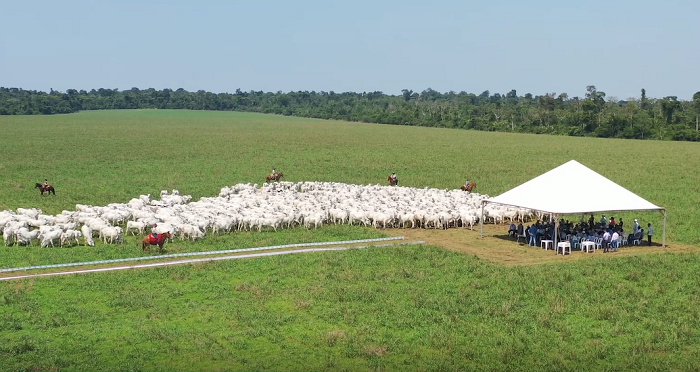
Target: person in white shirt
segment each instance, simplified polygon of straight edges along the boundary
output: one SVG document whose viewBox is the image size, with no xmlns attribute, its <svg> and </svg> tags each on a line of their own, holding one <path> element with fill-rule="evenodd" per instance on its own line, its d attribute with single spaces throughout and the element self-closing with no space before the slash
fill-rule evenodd
<svg viewBox="0 0 700 372">
<path fill-rule="evenodd" d="M 611 238 L 611 247 L 613 251 L 617 251 L 617 247 L 618 249 L 620 235 L 619 235 L 618 231 L 615 230 L 612 235 Z"/>
<path fill-rule="evenodd" d="M 603 243 L 602 241 L 603 248 L 603 252 L 606 253 L 609 251 L 610 247 L 611 235 L 610 233 L 606 228 L 605 231 L 603 235 Z"/>
<path fill-rule="evenodd" d="M 639 230 L 639 226 L 640 227 L 637 219 L 634 220 L 633 229 L 633 233 L 635 233 Z"/>
</svg>

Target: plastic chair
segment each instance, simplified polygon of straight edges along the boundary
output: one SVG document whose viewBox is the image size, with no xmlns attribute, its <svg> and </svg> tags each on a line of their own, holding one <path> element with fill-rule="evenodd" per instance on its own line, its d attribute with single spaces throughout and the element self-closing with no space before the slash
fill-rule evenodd
<svg viewBox="0 0 700 372">
<path fill-rule="evenodd" d="M 603 238 L 597 238 L 594 240 L 595 244 L 595 249 L 600 249 L 604 248 L 602 246 L 603 242 Z"/>
<path fill-rule="evenodd" d="M 543 239 L 540 242 L 542 250 L 543 249 L 548 250 L 548 249 L 550 246 L 552 250 L 556 250 L 555 249 L 553 240 L 549 240 Z"/>
<path fill-rule="evenodd" d="M 578 247 L 580 250 L 581 248 L 581 240 L 579 237 L 575 236 L 573 236 L 570 242 L 571 244 L 574 249 Z"/>
</svg>

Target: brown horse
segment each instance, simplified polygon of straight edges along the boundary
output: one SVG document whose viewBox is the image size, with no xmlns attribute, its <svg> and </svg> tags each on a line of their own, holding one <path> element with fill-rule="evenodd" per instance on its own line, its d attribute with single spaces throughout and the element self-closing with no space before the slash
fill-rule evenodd
<svg viewBox="0 0 700 372">
<path fill-rule="evenodd" d="M 390 174 L 387 178 L 387 182 L 388 181 L 390 186 L 394 186 L 398 184 L 398 180 L 397 178 L 395 182 L 394 180 L 391 176 Z"/>
<path fill-rule="evenodd" d="M 270 181 L 277 182 L 283 177 L 283 173 L 278 173 L 274 176 L 271 174 L 269 174 L 266 178 L 266 183 L 269 183 Z"/>
<path fill-rule="evenodd" d="M 474 182 L 470 182 L 468 186 L 463 185 L 461 186 L 461 190 L 469 192 L 471 192 L 474 187 L 476 187 L 476 183 Z"/>
<path fill-rule="evenodd" d="M 142 239 L 142 246 L 143 244 L 142 252 L 148 250 L 150 253 L 150 245 L 158 245 L 159 249 L 159 253 L 163 251 L 163 245 L 166 239 L 171 239 L 171 232 L 166 232 L 161 234 L 157 234 L 153 233 L 148 235 Z"/>
<path fill-rule="evenodd" d="M 50 185 L 44 186 L 44 185 L 40 183 L 36 183 L 35 186 L 35 188 L 39 188 L 42 196 L 45 193 L 43 192 L 48 192 L 48 194 L 52 194 L 55 195 L 55 191 L 54 187 Z"/>
</svg>

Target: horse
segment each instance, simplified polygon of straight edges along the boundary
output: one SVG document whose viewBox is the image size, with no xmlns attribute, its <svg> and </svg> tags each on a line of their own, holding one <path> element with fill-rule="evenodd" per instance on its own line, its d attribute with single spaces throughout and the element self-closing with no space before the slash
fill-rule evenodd
<svg viewBox="0 0 700 372">
<path fill-rule="evenodd" d="M 266 178 L 266 183 L 269 183 L 270 181 L 277 182 L 283 177 L 283 173 L 278 173 L 275 175 L 269 174 Z"/>
<path fill-rule="evenodd" d="M 142 239 L 142 252 L 148 250 L 150 253 L 150 245 L 158 245 L 159 249 L 159 253 L 163 251 L 163 245 L 166 239 L 171 239 L 171 234 L 169 231 L 164 233 L 160 234 L 151 233 Z"/>
<path fill-rule="evenodd" d="M 43 192 L 48 192 L 48 194 L 52 194 L 55 195 L 55 191 L 54 187 L 50 185 L 44 186 L 44 185 L 40 183 L 36 183 L 35 186 L 35 188 L 39 188 L 42 196 L 45 193 Z"/>
<path fill-rule="evenodd" d="M 398 180 L 397 178 L 395 182 L 394 178 L 390 175 L 387 177 L 387 181 L 388 181 L 390 186 L 394 186 L 398 184 Z"/>
<path fill-rule="evenodd" d="M 469 192 L 471 192 L 474 187 L 476 187 L 476 183 L 474 182 L 470 182 L 468 186 L 463 185 L 461 186 L 461 190 Z"/>
</svg>

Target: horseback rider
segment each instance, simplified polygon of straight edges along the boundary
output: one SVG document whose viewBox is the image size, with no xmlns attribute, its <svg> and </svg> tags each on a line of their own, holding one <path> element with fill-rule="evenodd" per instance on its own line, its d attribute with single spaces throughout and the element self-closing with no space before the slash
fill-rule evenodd
<svg viewBox="0 0 700 372">
<path fill-rule="evenodd" d="M 45 179 L 44 185 L 43 185 L 45 189 L 47 189 L 49 185 L 48 181 L 49 180 Z"/>
<path fill-rule="evenodd" d="M 152 228 L 151 233 L 149 236 L 149 239 L 152 241 L 157 241 L 158 239 L 158 233 L 156 232 L 156 228 L 158 227 L 157 223 L 155 224 L 154 224 Z"/>
<path fill-rule="evenodd" d="M 465 182 L 465 188 L 468 188 L 471 182 L 470 182 L 468 178 Z"/>
<path fill-rule="evenodd" d="M 275 180 L 277 180 L 277 174 L 275 169 L 273 168 L 275 167 L 273 167 L 271 175 L 272 175 L 272 179 Z"/>
<path fill-rule="evenodd" d="M 398 184 L 397 179 L 396 173 L 394 172 L 392 172 L 391 177 L 394 184 L 395 185 L 397 185 Z"/>
</svg>

